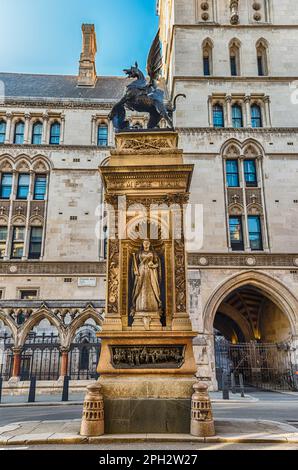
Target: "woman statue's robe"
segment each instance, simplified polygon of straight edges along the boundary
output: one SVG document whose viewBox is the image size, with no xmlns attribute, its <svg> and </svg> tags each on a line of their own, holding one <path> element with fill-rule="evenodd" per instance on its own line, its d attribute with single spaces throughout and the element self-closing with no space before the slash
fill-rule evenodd
<svg viewBox="0 0 298 470">
<path fill-rule="evenodd" d="M 161 272 L 161 268 L 160 261 L 157 255 L 151 251 L 146 252 L 142 250 L 136 257 L 137 265 L 138 268 L 137 275 L 134 271 L 135 277 L 133 295 L 133 309 L 132 314 L 139 312 L 160 312 L 161 308 L 160 278 Z"/>
</svg>

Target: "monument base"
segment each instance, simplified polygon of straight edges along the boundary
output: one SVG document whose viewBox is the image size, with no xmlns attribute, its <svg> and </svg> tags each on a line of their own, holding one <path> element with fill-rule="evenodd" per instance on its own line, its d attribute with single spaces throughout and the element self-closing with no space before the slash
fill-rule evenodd
<svg viewBox="0 0 298 470">
<path fill-rule="evenodd" d="M 192 344 L 192 340 L 197 334 L 193 332 L 176 332 L 164 330 L 160 332 L 156 331 L 150 331 L 150 337 L 145 331 L 134 331 L 132 336 L 131 331 L 100 333 L 102 344 L 98 371 L 100 375 L 99 382 L 104 399 L 105 413 L 105 432 L 110 434 L 117 433 L 190 433 L 190 416 L 191 400 L 194 384 L 197 380 L 195 376 L 196 370 Z"/>
<path fill-rule="evenodd" d="M 105 415 L 105 433 L 110 434 L 137 434 L 154 433 L 163 434 L 168 433 L 173 434 L 177 433 L 190 434 L 190 428 L 191 404 L 191 399 L 144 399 L 129 398 L 125 399 L 104 399 Z"/>
</svg>

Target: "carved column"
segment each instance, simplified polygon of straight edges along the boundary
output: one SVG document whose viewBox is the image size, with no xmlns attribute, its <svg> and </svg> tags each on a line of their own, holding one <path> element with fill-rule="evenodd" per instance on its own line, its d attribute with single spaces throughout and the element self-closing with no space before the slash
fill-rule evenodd
<svg viewBox="0 0 298 470">
<path fill-rule="evenodd" d="M 5 140 L 5 144 L 9 144 L 11 139 L 11 132 L 12 120 L 13 114 L 11 112 L 7 112 L 6 115 L 6 131 Z"/>
<path fill-rule="evenodd" d="M 250 95 L 246 95 L 244 99 L 244 101 L 246 109 L 246 123 L 247 127 L 251 128 L 252 127 L 251 116 L 251 108 Z"/>
<path fill-rule="evenodd" d="M 96 116 L 94 115 L 92 116 L 91 125 L 91 143 L 92 145 L 96 145 Z"/>
<path fill-rule="evenodd" d="M 61 130 L 60 143 L 61 145 L 64 144 L 65 134 L 65 115 L 61 115 Z"/>
<path fill-rule="evenodd" d="M 239 13 L 238 9 L 239 5 L 239 0 L 230 0 L 230 15 L 231 13 L 230 21 L 232 25 L 236 25 L 239 24 Z"/>
<path fill-rule="evenodd" d="M 232 99 L 231 95 L 227 95 L 225 99 L 226 106 L 227 120 L 227 127 L 232 127 L 232 107 L 231 105 Z"/>
<path fill-rule="evenodd" d="M 214 127 L 213 120 L 213 107 L 212 102 L 212 98 L 211 94 L 208 98 L 208 109 L 209 125 L 210 127 Z"/>
<path fill-rule="evenodd" d="M 265 96 L 264 101 L 265 105 L 264 106 L 265 122 L 265 126 L 267 127 L 271 127 L 272 125 L 271 121 L 270 108 L 270 98 L 269 96 Z"/>
<path fill-rule="evenodd" d="M 29 130 L 30 120 L 31 116 L 30 113 L 25 113 L 25 120 L 24 137 L 24 144 L 28 144 L 29 142 Z"/>
<path fill-rule="evenodd" d="M 44 113 L 43 116 L 43 122 L 42 139 L 42 145 L 46 145 L 47 143 L 48 123 L 49 117 L 47 113 Z"/>
<path fill-rule="evenodd" d="M 173 316 L 172 329 L 175 330 L 186 331 L 193 330 L 188 312 L 187 299 L 187 265 L 185 245 L 184 234 L 184 204 L 187 204 L 189 198 L 188 194 L 178 195 L 178 200 L 174 201 L 179 203 L 181 215 L 182 227 L 182 234 L 181 239 L 173 239 L 174 251 L 174 261 L 175 283 L 175 307 Z"/>
<path fill-rule="evenodd" d="M 117 330 L 122 329 L 122 324 L 119 300 L 120 272 L 120 243 L 118 229 L 119 217 L 118 204 L 118 200 L 117 196 L 111 195 L 106 195 L 105 199 L 107 206 L 110 228 L 113 224 L 115 228 L 114 238 L 109 238 L 108 242 L 107 265 L 107 285 L 106 308 L 106 313 L 104 326 L 110 330 Z"/>
</svg>

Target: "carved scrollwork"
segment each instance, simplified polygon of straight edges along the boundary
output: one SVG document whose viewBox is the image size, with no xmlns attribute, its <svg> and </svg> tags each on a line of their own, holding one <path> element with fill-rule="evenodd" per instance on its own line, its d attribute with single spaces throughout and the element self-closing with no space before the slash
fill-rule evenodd
<svg viewBox="0 0 298 470">
<path fill-rule="evenodd" d="M 174 245 L 175 269 L 175 279 L 176 301 L 176 308 L 177 312 L 186 312 L 186 285 L 185 262 L 185 251 L 184 240 L 175 240 Z"/>
<path fill-rule="evenodd" d="M 119 369 L 159 369 L 163 368 L 172 369 L 180 368 L 184 364 L 185 349 L 185 345 L 170 346 L 166 345 L 158 346 L 148 346 L 144 345 L 128 346 L 129 345 L 123 346 L 111 346 L 112 367 Z"/>
<path fill-rule="evenodd" d="M 118 313 L 118 300 L 119 278 L 119 240 L 109 240 L 109 258 L 108 263 L 109 267 L 108 271 L 109 275 L 108 280 L 108 313 Z"/>
<path fill-rule="evenodd" d="M 122 151 L 125 150 L 135 151 L 146 150 L 155 150 L 153 151 L 164 149 L 171 149 L 175 148 L 173 144 L 173 139 L 157 136 L 159 137 L 148 137 L 142 136 L 142 138 L 127 138 L 118 140 L 118 150 Z"/>
</svg>

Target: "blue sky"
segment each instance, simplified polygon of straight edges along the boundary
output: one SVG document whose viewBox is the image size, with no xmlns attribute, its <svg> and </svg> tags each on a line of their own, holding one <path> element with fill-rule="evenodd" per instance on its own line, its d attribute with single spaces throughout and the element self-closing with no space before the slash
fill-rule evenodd
<svg viewBox="0 0 298 470">
<path fill-rule="evenodd" d="M 81 50 L 81 23 L 94 23 L 96 28 L 98 49 L 96 64 L 98 75 L 122 75 L 122 69 L 129 66 L 136 60 L 145 69 L 147 52 L 158 28 L 158 18 L 156 14 L 156 0 L 0 0 L 1 11 L 0 22 L 0 72 L 9 72 L 37 73 L 56 74 L 77 74 L 79 57 Z"/>
</svg>

